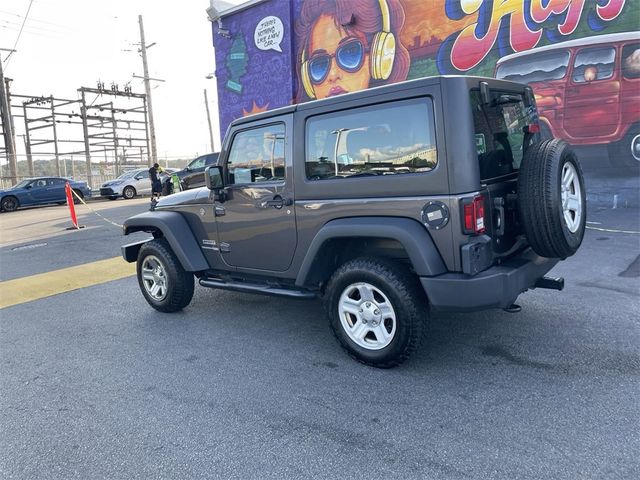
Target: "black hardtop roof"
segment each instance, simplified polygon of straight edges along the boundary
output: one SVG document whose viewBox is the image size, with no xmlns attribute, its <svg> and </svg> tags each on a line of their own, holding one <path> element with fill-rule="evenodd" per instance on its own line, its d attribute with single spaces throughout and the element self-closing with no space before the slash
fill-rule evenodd
<svg viewBox="0 0 640 480">
<path fill-rule="evenodd" d="M 461 75 L 441 75 L 437 76 L 425 77 L 371 88 L 328 98 L 310 101 L 283 107 L 239 118 L 233 121 L 230 126 L 240 125 L 255 121 L 292 113 L 298 110 L 302 111 L 330 105 L 342 103 L 346 101 L 362 99 L 369 97 L 422 86 L 428 86 L 445 82 L 460 82 L 461 79 L 469 86 L 477 82 L 486 81 L 492 84 L 498 83 L 505 86 L 510 85 L 511 87 L 524 88 L 525 85 L 510 81 L 488 77 Z"/>
</svg>

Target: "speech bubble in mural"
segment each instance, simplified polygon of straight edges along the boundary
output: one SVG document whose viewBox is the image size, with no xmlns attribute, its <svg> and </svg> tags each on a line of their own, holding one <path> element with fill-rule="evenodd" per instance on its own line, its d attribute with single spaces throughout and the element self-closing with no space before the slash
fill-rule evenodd
<svg viewBox="0 0 640 480">
<path fill-rule="evenodd" d="M 280 45 L 283 39 L 284 29 L 281 19 L 275 16 L 267 16 L 260 21 L 257 25 L 254 32 L 254 41 L 257 48 L 261 50 L 273 50 L 282 53 Z"/>
</svg>

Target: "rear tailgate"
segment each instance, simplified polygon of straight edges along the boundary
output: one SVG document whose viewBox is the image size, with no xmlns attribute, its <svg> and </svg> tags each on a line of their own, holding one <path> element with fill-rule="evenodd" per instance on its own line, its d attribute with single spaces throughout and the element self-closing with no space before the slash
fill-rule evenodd
<svg viewBox="0 0 640 480">
<path fill-rule="evenodd" d="M 522 249 L 526 244 L 523 230 L 518 220 L 517 199 L 517 176 L 526 148 L 540 138 L 537 132 L 538 117 L 532 92 L 522 85 L 519 90 L 487 89 L 485 97 L 479 89 L 471 89 L 470 95 L 475 131 L 476 148 L 484 197 L 484 220 L 485 234 L 491 238 L 494 264 Z"/>
</svg>

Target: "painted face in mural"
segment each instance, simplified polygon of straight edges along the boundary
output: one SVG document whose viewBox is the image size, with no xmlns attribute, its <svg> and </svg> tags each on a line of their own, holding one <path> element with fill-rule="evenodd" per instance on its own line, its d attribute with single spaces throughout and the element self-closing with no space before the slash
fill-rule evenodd
<svg viewBox="0 0 640 480">
<path fill-rule="evenodd" d="M 337 25 L 333 17 L 326 15 L 321 15 L 315 24 L 311 33 L 309 47 L 310 54 L 308 63 L 309 75 L 316 98 L 323 98 L 368 88 L 370 79 L 369 68 L 369 56 L 368 47 L 365 39 L 357 36 L 350 35 L 343 29 Z"/>
</svg>

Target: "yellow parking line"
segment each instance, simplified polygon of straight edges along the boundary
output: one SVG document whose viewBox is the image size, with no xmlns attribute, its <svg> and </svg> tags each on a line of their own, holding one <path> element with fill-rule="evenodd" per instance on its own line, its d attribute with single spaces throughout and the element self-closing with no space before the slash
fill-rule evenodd
<svg viewBox="0 0 640 480">
<path fill-rule="evenodd" d="M 100 284 L 134 275 L 136 271 L 136 263 L 127 263 L 121 256 L 94 262 L 12 280 L 0 282 L 0 309 L 55 295 L 86 287 Z"/>
</svg>

